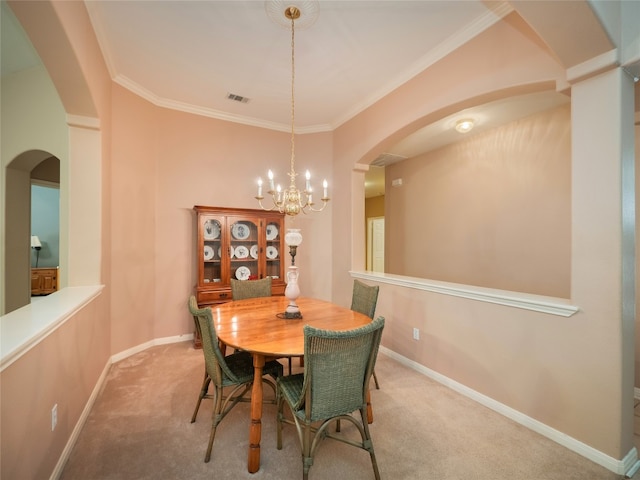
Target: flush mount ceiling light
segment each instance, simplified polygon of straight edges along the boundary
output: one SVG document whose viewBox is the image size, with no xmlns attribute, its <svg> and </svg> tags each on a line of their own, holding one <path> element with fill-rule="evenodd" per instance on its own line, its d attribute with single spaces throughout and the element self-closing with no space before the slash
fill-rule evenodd
<svg viewBox="0 0 640 480">
<path fill-rule="evenodd" d="M 466 133 L 468 132 L 473 128 L 474 124 L 474 120 L 470 119 L 461 119 L 456 122 L 455 128 L 458 132 L 462 133 Z"/>
</svg>

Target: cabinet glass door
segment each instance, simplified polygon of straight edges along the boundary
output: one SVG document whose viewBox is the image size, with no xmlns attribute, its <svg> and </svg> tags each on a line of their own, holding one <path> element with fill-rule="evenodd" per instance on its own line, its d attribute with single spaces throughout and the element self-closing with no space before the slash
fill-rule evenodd
<svg viewBox="0 0 640 480">
<path fill-rule="evenodd" d="M 229 218 L 230 252 L 229 250 L 231 268 L 230 273 L 231 278 L 241 280 L 254 280 L 260 278 L 260 272 L 258 259 L 260 251 L 259 238 L 258 220 L 242 218 L 244 219 Z"/>
<path fill-rule="evenodd" d="M 201 280 L 204 284 L 221 282 L 222 274 L 222 257 L 223 253 L 222 248 L 222 224 L 219 219 L 211 217 L 202 217 L 203 246 L 202 259 L 203 265 L 203 277 Z"/>
<path fill-rule="evenodd" d="M 266 227 L 266 275 L 276 279 L 280 279 L 282 257 L 285 252 L 280 252 L 281 238 L 284 233 L 280 222 L 275 220 L 268 220 Z"/>
</svg>

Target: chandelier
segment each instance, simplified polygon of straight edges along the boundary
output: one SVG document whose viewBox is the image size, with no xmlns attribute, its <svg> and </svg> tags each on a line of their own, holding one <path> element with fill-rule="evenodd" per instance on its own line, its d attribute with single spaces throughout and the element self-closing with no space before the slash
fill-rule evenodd
<svg viewBox="0 0 640 480">
<path fill-rule="evenodd" d="M 315 207 L 310 173 L 307 169 L 305 176 L 305 185 L 304 190 L 299 190 L 296 185 L 295 156 L 295 137 L 294 133 L 295 113 L 295 99 L 294 95 L 295 73 L 295 59 L 294 55 L 295 49 L 295 30 L 294 23 L 300 16 L 300 10 L 294 6 L 288 6 L 284 12 L 284 16 L 291 21 L 291 140 L 291 149 L 290 170 L 288 174 L 290 178 L 290 186 L 284 190 L 279 183 L 276 187 L 274 180 L 274 175 L 272 171 L 268 170 L 268 189 L 266 193 L 270 196 L 273 204 L 271 207 L 265 207 L 262 202 L 264 198 L 262 177 L 258 179 L 258 192 L 256 198 L 261 208 L 265 210 L 276 210 L 291 216 L 296 216 L 301 212 L 306 214 L 307 210 L 317 212 L 322 211 L 330 199 L 328 195 L 328 185 L 326 180 L 323 181 L 323 192 L 320 198 L 321 206 Z"/>
</svg>

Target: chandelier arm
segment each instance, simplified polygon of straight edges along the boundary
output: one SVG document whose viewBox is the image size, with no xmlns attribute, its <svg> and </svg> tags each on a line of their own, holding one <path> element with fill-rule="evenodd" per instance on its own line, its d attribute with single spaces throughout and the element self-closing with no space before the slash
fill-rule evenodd
<svg viewBox="0 0 640 480">
<path fill-rule="evenodd" d="M 313 208 L 313 206 L 311 205 L 307 205 L 310 211 L 317 212 L 321 212 L 326 206 L 328 202 L 328 200 L 322 200 L 323 203 L 321 207 L 319 208 Z"/>
<path fill-rule="evenodd" d="M 272 211 L 276 209 L 276 205 L 274 202 L 274 205 L 270 208 L 266 208 L 262 203 L 263 196 L 262 198 L 258 197 L 254 197 L 258 200 L 258 203 L 262 210 L 268 211 Z"/>
</svg>

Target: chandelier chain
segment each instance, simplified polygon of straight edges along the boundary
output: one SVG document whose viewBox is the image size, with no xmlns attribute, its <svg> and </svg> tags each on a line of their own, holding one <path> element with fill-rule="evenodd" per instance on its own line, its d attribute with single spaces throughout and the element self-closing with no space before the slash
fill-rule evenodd
<svg viewBox="0 0 640 480">
<path fill-rule="evenodd" d="M 295 134 L 294 130 L 295 118 L 295 24 L 295 15 L 293 10 L 297 7 L 290 7 L 291 11 L 291 66 L 292 64 L 291 73 L 291 149 L 290 172 L 291 185 L 295 184 L 295 178 L 296 174 L 294 169 L 295 157 Z"/>
</svg>

